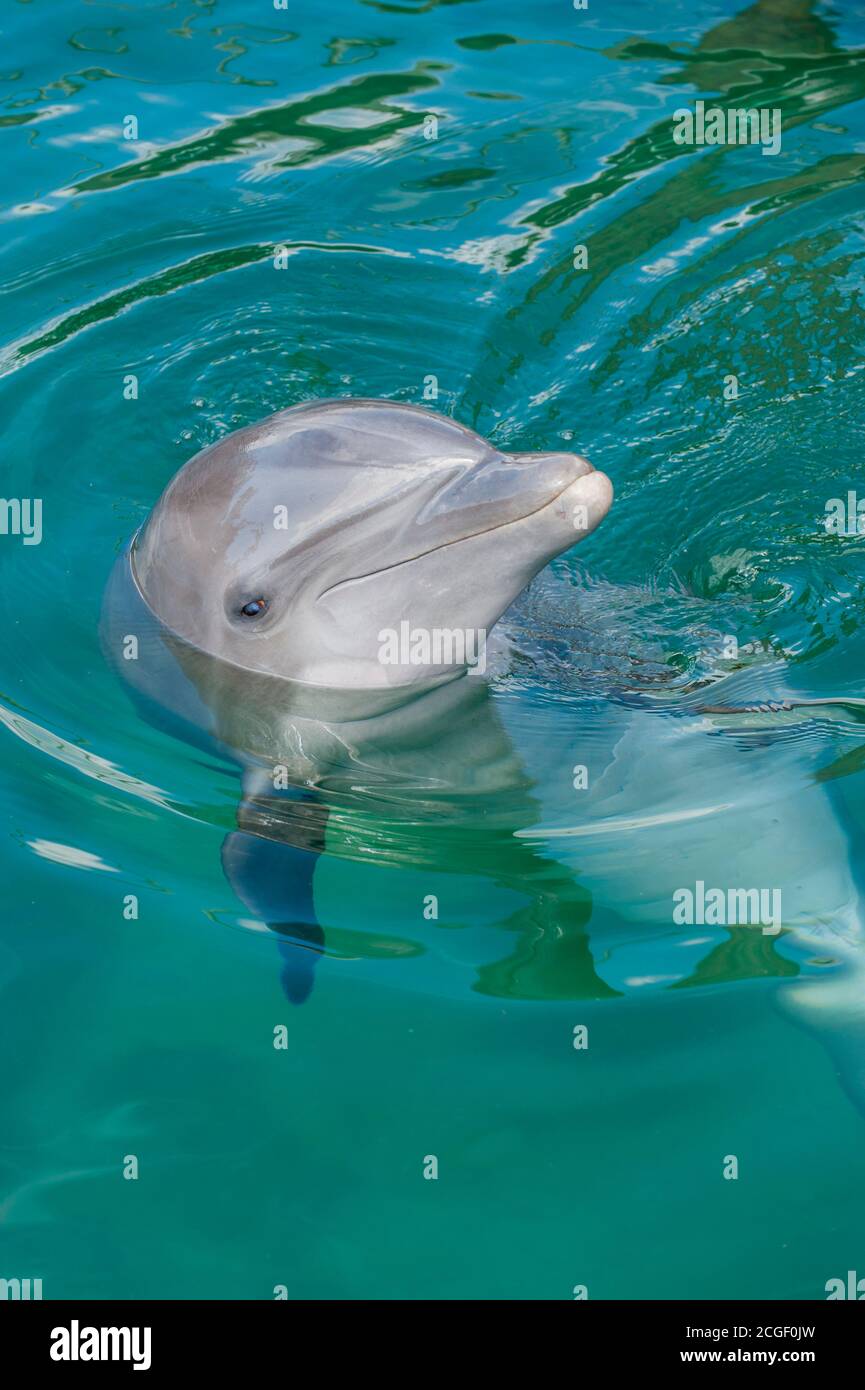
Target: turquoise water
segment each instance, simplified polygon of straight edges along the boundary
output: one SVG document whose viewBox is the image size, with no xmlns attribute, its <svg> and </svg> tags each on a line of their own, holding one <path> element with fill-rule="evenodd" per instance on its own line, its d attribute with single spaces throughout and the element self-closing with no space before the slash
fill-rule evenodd
<svg viewBox="0 0 865 1390">
<path fill-rule="evenodd" d="M 42 544 L 0 535 L 6 618 L 0 668 L 3 764 L 0 1277 L 42 1278 L 45 1297 L 189 1298 L 442 1298 L 642 1298 L 823 1298 L 826 1280 L 865 1266 L 865 1013 L 859 940 L 865 741 L 857 705 L 810 706 L 766 715 L 706 714 L 706 707 L 863 696 L 865 539 L 826 531 L 826 503 L 862 486 L 862 182 L 865 171 L 865 7 L 801 3 L 687 4 L 423 3 L 117 5 L 41 2 L 4 7 L 1 401 L 6 496 L 43 500 Z M 432 821 L 421 799 L 356 789 L 331 818 L 313 889 L 327 945 L 309 1001 L 294 1008 L 281 993 L 276 943 L 235 897 L 219 862 L 238 804 L 236 768 L 141 718 L 101 654 L 99 608 L 113 562 L 177 467 L 226 432 L 308 398 L 353 395 L 422 403 L 428 377 L 437 378 L 437 406 L 509 450 L 576 448 L 613 477 L 618 499 L 598 534 L 546 570 L 503 623 L 510 649 L 490 678 L 490 705 L 527 788 L 510 824 Z M 783 147 L 684 148 L 673 142 L 673 111 L 697 101 L 779 110 Z M 674 922 L 673 893 L 695 883 L 782 891 L 782 930 Z"/>
</svg>

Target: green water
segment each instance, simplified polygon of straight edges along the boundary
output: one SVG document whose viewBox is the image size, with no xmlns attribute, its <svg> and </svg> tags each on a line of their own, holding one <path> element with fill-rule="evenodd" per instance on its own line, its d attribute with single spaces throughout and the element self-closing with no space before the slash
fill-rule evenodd
<svg viewBox="0 0 865 1390">
<path fill-rule="evenodd" d="M 43 499 L 42 544 L 0 535 L 5 622 L 0 663 L 4 907 L 0 932 L 0 1278 L 42 1278 L 45 1298 L 294 1298 L 571 1298 L 578 1284 L 593 1298 L 823 1298 L 826 1280 L 865 1268 L 865 1012 L 859 948 L 865 736 L 856 706 L 809 707 L 775 717 L 705 716 L 703 706 L 864 695 L 865 539 L 826 532 L 825 504 L 864 485 L 861 273 L 865 152 L 865 7 L 765 0 L 753 5 L 600 3 L 578 13 L 564 0 L 331 0 L 277 11 L 265 3 L 115 4 L 8 0 L 3 9 L 0 405 L 6 497 Z M 228 431 L 308 398 L 353 395 L 422 403 L 426 378 L 437 378 L 437 406 L 509 450 L 576 448 L 613 477 L 618 500 L 596 537 L 546 570 L 506 619 L 510 656 L 491 676 L 491 701 L 531 793 L 517 827 L 430 826 L 425 812 L 356 792 L 351 814 L 333 817 L 313 890 L 327 945 L 309 1001 L 293 1008 L 281 992 L 275 943 L 237 900 L 220 868 L 220 845 L 236 823 L 237 770 L 140 717 L 101 654 L 98 629 L 103 589 L 116 556 L 182 462 Z M 675 924 L 671 894 L 697 882 L 783 890 L 783 930 Z M 681 147 L 673 141 L 673 111 L 697 101 L 779 110 L 783 147 Z M 589 794 L 573 787 L 575 765 L 588 767 Z"/>
</svg>

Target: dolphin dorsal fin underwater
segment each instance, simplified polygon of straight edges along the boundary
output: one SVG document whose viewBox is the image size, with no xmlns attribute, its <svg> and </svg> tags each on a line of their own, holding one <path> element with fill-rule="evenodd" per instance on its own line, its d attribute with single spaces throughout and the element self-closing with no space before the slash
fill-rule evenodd
<svg viewBox="0 0 865 1390">
<path fill-rule="evenodd" d="M 285 993 L 298 1003 L 308 995 L 324 932 L 315 917 L 312 886 L 316 860 L 324 850 L 328 816 L 325 787 L 344 785 L 346 773 L 362 766 L 367 778 L 393 785 L 423 785 L 418 749 L 452 799 L 524 790 L 514 757 L 502 752 L 487 702 L 471 692 L 484 673 L 487 637 L 506 609 L 547 562 L 594 532 L 613 502 L 611 481 L 580 455 L 560 451 L 505 453 L 454 420 L 422 408 L 385 401 L 345 399 L 296 406 L 235 432 L 200 452 L 173 477 L 114 568 L 102 613 L 105 650 L 147 708 L 176 717 L 185 736 L 214 745 L 240 766 L 243 783 L 237 829 L 226 837 L 221 860 L 236 895 L 282 937 Z M 123 636 L 146 629 L 139 662 L 119 660 Z M 457 737 L 465 704 L 471 704 L 472 740 Z M 277 787 L 274 768 L 286 774 Z"/>
</svg>

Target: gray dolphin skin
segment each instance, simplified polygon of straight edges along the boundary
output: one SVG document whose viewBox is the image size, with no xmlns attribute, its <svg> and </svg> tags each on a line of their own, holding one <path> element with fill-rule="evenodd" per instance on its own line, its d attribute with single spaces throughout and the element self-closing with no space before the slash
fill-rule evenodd
<svg viewBox="0 0 865 1390">
<path fill-rule="evenodd" d="M 460 661 L 382 660 L 382 631 L 399 633 L 401 622 L 420 632 L 486 633 L 533 576 L 552 558 L 598 526 L 613 500 L 611 484 L 584 459 L 570 453 L 500 453 L 468 428 L 421 408 L 376 401 L 346 399 L 289 409 L 227 438 L 193 458 L 170 483 L 132 547 L 132 570 L 146 603 L 167 627 L 206 652 L 241 666 L 342 691 L 420 683 L 458 673 Z"/>
<path fill-rule="evenodd" d="M 443 825 L 471 830 L 472 864 L 546 902 L 557 875 L 557 910 L 584 919 L 586 894 L 558 867 L 513 834 L 538 818 L 528 782 L 481 679 L 487 634 L 524 587 L 551 559 L 592 532 L 612 505 L 612 484 L 583 458 L 571 453 L 500 453 L 467 427 L 422 408 L 370 400 L 335 400 L 294 407 L 234 433 L 192 458 L 169 483 L 147 521 L 115 565 L 103 606 L 102 635 L 106 652 L 150 720 L 235 762 L 243 779 L 236 826 L 223 843 L 222 866 L 238 898 L 281 937 L 285 993 L 296 1003 L 307 997 L 324 940 L 311 895 L 315 864 L 336 824 L 345 843 L 365 835 L 382 862 L 390 851 L 402 863 L 444 862 L 453 856 L 453 841 L 430 832 Z M 529 913 L 512 960 L 501 965 L 505 976 L 534 969 L 585 996 L 610 993 L 594 973 L 584 940 L 569 942 L 564 962 L 536 959 L 537 917 Z M 407 844 L 394 838 L 368 811 L 377 792 L 419 830 Z"/>
</svg>

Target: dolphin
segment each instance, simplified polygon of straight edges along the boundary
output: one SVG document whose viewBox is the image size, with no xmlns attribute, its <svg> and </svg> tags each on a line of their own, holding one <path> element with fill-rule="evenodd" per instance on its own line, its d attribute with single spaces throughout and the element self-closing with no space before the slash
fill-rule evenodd
<svg viewBox="0 0 865 1390">
<path fill-rule="evenodd" d="M 611 482 L 577 454 L 504 454 L 453 421 L 409 405 L 349 400 L 299 406 L 231 435 L 194 457 L 174 478 L 114 566 L 103 603 L 102 643 L 145 717 L 185 740 L 231 761 L 241 778 L 235 826 L 222 842 L 222 868 L 237 898 L 278 936 L 284 992 L 296 1004 L 308 998 L 325 941 L 312 893 L 316 866 L 353 859 L 367 876 L 384 865 L 460 878 L 473 875 L 511 896 L 514 910 L 496 923 L 514 941 L 510 956 L 480 964 L 474 988 L 500 997 L 586 999 L 612 998 L 655 977 L 656 933 L 670 939 L 673 895 L 691 885 L 783 890 L 783 920 L 768 934 L 742 924 L 680 941 L 705 956 L 674 987 L 774 975 L 782 978 L 781 1008 L 825 1043 L 852 1099 L 865 1107 L 861 907 L 841 827 L 822 782 L 845 774 L 847 763 L 805 777 L 797 743 L 764 736 L 780 720 L 802 720 L 816 704 L 776 688 L 756 692 L 749 676 L 747 704 L 699 697 L 686 708 L 646 709 L 608 699 L 550 727 L 533 767 L 525 766 L 511 708 L 493 699 L 478 656 L 497 662 L 495 641 L 484 641 L 525 585 L 556 555 L 595 530 L 612 505 Z M 566 770 L 580 745 L 591 755 L 591 786 L 576 802 Z M 372 953 L 361 932 L 348 939 L 328 923 L 328 941 L 353 954 Z M 457 645 L 423 642 L 437 630 L 485 638 Z M 390 937 L 378 945 L 390 955 L 415 952 L 416 943 Z M 622 936 L 624 921 L 643 928 L 632 946 Z M 639 823 L 625 861 L 618 844 Z M 803 974 L 810 951 L 823 975 Z M 790 935 L 792 956 L 775 949 Z M 409 643 L 389 641 L 407 627 Z"/>
<path fill-rule="evenodd" d="M 612 505 L 612 483 L 583 457 L 567 452 L 501 453 L 473 431 L 426 409 L 384 401 L 350 399 L 316 402 L 292 408 L 229 435 L 190 460 L 169 483 L 144 525 L 117 559 L 103 602 L 103 647 L 147 718 L 186 740 L 231 759 L 242 776 L 236 827 L 222 845 L 222 867 L 238 898 L 281 937 L 284 992 L 296 1004 L 307 998 L 325 938 L 313 904 L 313 872 L 337 826 L 346 853 L 361 837 L 380 862 L 453 866 L 456 834 L 473 867 L 532 900 L 511 924 L 519 937 L 513 958 L 489 973 L 489 988 L 532 988 L 532 970 L 578 994 L 599 997 L 611 992 L 596 975 L 580 929 L 587 915 L 587 895 L 551 860 L 513 835 L 538 817 L 528 780 L 481 677 L 491 656 L 488 635 L 518 594 L 553 557 L 593 532 Z M 575 927 L 556 969 L 547 957 L 562 932 L 538 933 L 537 904 L 554 902 Z"/>
<path fill-rule="evenodd" d="M 167 628 L 211 655 L 242 667 L 338 690 L 363 690 L 449 679 L 464 668 L 460 660 L 383 660 L 381 631 L 398 632 L 403 621 L 422 632 L 487 633 L 524 586 L 550 559 L 596 528 L 613 500 L 610 480 L 571 452 L 501 454 L 473 431 L 420 407 L 368 400 L 338 400 L 291 408 L 230 436 L 198 454 L 172 479 L 132 546 L 129 562 L 142 597 Z"/>
</svg>

